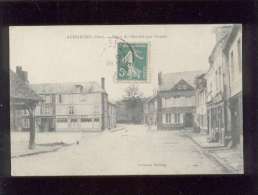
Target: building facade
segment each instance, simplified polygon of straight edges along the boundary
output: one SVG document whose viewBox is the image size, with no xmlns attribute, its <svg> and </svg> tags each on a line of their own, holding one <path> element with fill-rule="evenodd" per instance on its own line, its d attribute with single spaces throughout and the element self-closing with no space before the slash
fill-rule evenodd
<svg viewBox="0 0 258 195">
<path fill-rule="evenodd" d="M 36 129 L 40 131 L 98 131 L 110 128 L 114 128 L 116 125 L 116 115 L 115 106 L 108 102 L 108 95 L 105 90 L 104 81 L 104 77 L 101 80 L 101 86 L 95 82 L 79 83 L 35 84 L 31 85 L 32 88 L 44 101 L 37 105 L 35 112 L 36 120 Z"/>
<path fill-rule="evenodd" d="M 144 103 L 144 123 L 149 126 L 153 126 L 156 127 L 157 125 L 157 96 L 155 96 L 157 95 L 153 96 L 147 99 L 146 100 Z"/>
<path fill-rule="evenodd" d="M 116 128 L 116 124 L 117 112 L 117 108 L 115 104 L 110 102 L 108 102 L 108 129 Z"/>
<path fill-rule="evenodd" d="M 232 26 L 225 26 L 216 28 L 215 32 L 216 38 L 216 43 L 209 58 L 209 64 L 210 64 L 208 72 L 206 73 L 207 83 L 207 117 L 208 115 L 207 121 L 209 136 L 209 142 L 218 142 L 223 145 L 227 144 L 230 139 L 231 130 L 228 125 L 229 119 L 228 117 L 229 113 L 229 109 L 227 101 L 229 94 L 229 79 L 228 68 L 225 62 L 225 58 L 223 53 L 223 49 L 228 38 L 230 31 L 231 33 Z"/>
<path fill-rule="evenodd" d="M 195 91 L 196 109 L 195 119 L 196 129 L 199 131 L 206 133 L 208 133 L 207 120 L 207 108 L 206 104 L 207 98 L 207 81 L 205 77 L 205 74 L 202 74 L 196 78 L 196 87 Z"/>
<path fill-rule="evenodd" d="M 33 91 L 29 85 L 28 77 L 28 73 L 27 72 L 22 70 L 22 67 L 18 66 L 16 68 L 16 73 L 11 70 L 10 71 L 10 127 L 11 131 L 22 131 L 26 130 L 29 131 L 30 129 L 31 118 L 32 114 L 34 119 L 35 118 L 34 114 L 34 110 L 36 109 L 36 104 L 40 104 L 41 98 Z M 25 121 L 23 115 L 27 115 L 27 119 Z M 32 109 L 33 113 L 29 113 L 30 109 Z"/>
<path fill-rule="evenodd" d="M 231 125 L 230 123 L 231 128 L 231 132 L 233 144 L 234 145 L 240 144 L 243 145 L 243 115 L 242 92 L 242 29 L 241 25 L 233 25 L 232 30 L 226 42 L 224 47 L 225 61 L 227 65 L 229 72 L 229 86 L 230 84 L 228 103 L 230 110 L 230 116 L 229 114 Z"/>
<path fill-rule="evenodd" d="M 42 100 L 39 95 L 38 95 L 30 88 L 28 78 L 28 74 L 27 72 L 22 70 L 22 67 L 18 66 L 16 68 L 16 73 L 11 70 L 10 71 L 10 103 L 10 130 L 13 131 L 18 131 L 25 130 L 29 131 L 29 149 L 33 149 L 35 146 L 35 110 L 38 103 Z M 26 114 L 26 120 L 22 117 Z"/>
<path fill-rule="evenodd" d="M 195 78 L 203 72 L 197 71 L 188 71 L 184 72 L 171 73 L 165 74 L 159 73 L 158 78 L 158 83 L 159 87 L 157 97 L 157 129 L 171 129 L 194 128 L 194 116 L 196 108 L 195 101 Z"/>
</svg>

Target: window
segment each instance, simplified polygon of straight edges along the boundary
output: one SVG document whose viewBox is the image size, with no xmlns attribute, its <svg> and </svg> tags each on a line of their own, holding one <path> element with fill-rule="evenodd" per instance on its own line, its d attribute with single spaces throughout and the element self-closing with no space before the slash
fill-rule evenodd
<svg viewBox="0 0 258 195">
<path fill-rule="evenodd" d="M 175 123 L 178 124 L 180 123 L 180 113 L 175 113 Z"/>
<path fill-rule="evenodd" d="M 72 118 L 71 121 L 73 123 L 77 122 L 77 119 L 76 118 Z"/>
<path fill-rule="evenodd" d="M 230 61 L 231 71 L 232 81 L 234 78 L 234 55 L 233 51 L 231 51 L 230 56 Z"/>
<path fill-rule="evenodd" d="M 162 98 L 162 107 L 166 107 L 166 98 Z"/>
<path fill-rule="evenodd" d="M 200 95 L 197 91 L 196 100 L 196 104 L 199 105 L 200 105 Z"/>
<path fill-rule="evenodd" d="M 242 57 L 241 48 L 241 44 L 240 37 L 237 42 L 237 48 L 238 56 L 238 60 L 239 72 L 241 72 L 242 66 Z"/>
<path fill-rule="evenodd" d="M 43 104 L 41 104 L 40 107 L 40 114 L 43 114 Z"/>
<path fill-rule="evenodd" d="M 46 105 L 45 110 L 45 114 L 49 114 L 50 112 L 50 106 L 48 105 Z"/>
<path fill-rule="evenodd" d="M 166 113 L 166 123 L 171 123 L 171 113 Z"/>
<path fill-rule="evenodd" d="M 67 122 L 67 118 L 57 118 L 57 122 L 60 123 L 66 123 Z"/>
<path fill-rule="evenodd" d="M 81 122 L 92 122 L 92 119 L 88 118 L 81 118 Z"/>
<path fill-rule="evenodd" d="M 24 118 L 23 125 L 24 128 L 29 128 L 30 126 L 30 122 L 28 118 Z"/>
<path fill-rule="evenodd" d="M 74 114 L 74 107 L 73 106 L 69 106 L 69 114 Z"/>
<path fill-rule="evenodd" d="M 99 122 L 99 118 L 94 118 L 94 122 Z"/>
<path fill-rule="evenodd" d="M 51 103 L 51 96 L 50 95 L 46 95 L 45 98 L 45 102 L 47 103 Z"/>
<path fill-rule="evenodd" d="M 187 90 L 187 85 L 185 84 L 181 87 L 185 90 Z"/>
<path fill-rule="evenodd" d="M 59 97 L 58 100 L 59 98 L 59 103 L 62 103 L 62 95 L 60 93 L 58 97 Z"/>
<path fill-rule="evenodd" d="M 215 81 L 216 85 L 216 91 L 218 88 L 218 71 L 216 69 L 215 75 L 216 83 Z"/>
<path fill-rule="evenodd" d="M 186 90 L 187 89 L 187 85 L 183 83 L 180 83 L 177 87 L 178 90 Z"/>
<path fill-rule="evenodd" d="M 51 109 L 50 105 L 42 104 L 40 107 L 40 113 L 43 114 L 50 114 Z"/>
<path fill-rule="evenodd" d="M 221 67 L 219 67 L 218 77 L 219 83 L 219 89 L 221 89 Z"/>
</svg>

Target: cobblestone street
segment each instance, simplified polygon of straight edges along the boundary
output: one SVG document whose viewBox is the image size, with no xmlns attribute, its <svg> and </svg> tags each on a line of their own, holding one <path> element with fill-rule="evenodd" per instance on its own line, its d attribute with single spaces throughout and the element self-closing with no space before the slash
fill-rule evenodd
<svg viewBox="0 0 258 195">
<path fill-rule="evenodd" d="M 84 133 L 79 143 L 68 147 L 65 147 L 55 152 L 41 154 L 25 157 L 12 159 L 12 175 L 100 175 L 134 175 L 191 174 L 214 174 L 231 173 L 213 159 L 208 157 L 201 149 L 180 131 L 164 131 L 148 130 L 147 126 L 139 125 L 126 125 L 123 130 L 111 132 L 107 130 L 87 140 L 87 133 Z"/>
</svg>

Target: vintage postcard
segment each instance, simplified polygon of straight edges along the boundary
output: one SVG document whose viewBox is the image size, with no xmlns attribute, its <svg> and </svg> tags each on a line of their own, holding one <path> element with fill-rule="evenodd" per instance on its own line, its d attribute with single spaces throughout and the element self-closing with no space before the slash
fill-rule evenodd
<svg viewBox="0 0 258 195">
<path fill-rule="evenodd" d="M 10 26 L 10 117 L 11 151 L 11 174 L 15 176 L 98 175 L 153 175 L 218 174 L 243 174 L 243 116 L 242 93 L 242 24 L 206 24 L 204 25 L 104 25 L 52 26 Z"/>
</svg>

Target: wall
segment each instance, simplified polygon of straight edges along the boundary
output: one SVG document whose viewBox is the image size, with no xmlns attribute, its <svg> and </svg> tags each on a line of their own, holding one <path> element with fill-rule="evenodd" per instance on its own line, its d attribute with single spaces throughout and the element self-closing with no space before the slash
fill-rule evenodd
<svg viewBox="0 0 258 195">
<path fill-rule="evenodd" d="M 223 59 L 222 47 L 222 43 L 219 43 L 213 55 L 213 61 L 207 75 L 207 84 L 208 98 L 208 102 L 220 92 L 223 92 L 223 73 L 225 72 L 223 64 L 224 64 Z"/>
<path fill-rule="evenodd" d="M 68 129 L 67 130 L 93 130 L 95 129 L 100 131 L 101 127 L 102 120 L 101 115 L 101 93 L 90 93 L 88 94 L 61 94 L 61 98 L 58 93 L 56 96 L 56 131 Z"/>
<path fill-rule="evenodd" d="M 187 97 L 181 96 L 183 97 L 176 97 L 176 98 L 172 96 L 173 97 L 168 98 L 164 98 L 163 96 L 162 101 L 162 108 L 177 107 L 190 107 L 195 106 L 195 97 L 193 96 Z"/>
<path fill-rule="evenodd" d="M 83 115 L 100 114 L 101 112 L 101 98 L 100 93 L 93 93 L 89 94 L 63 94 L 62 97 L 63 98 L 61 104 L 60 102 L 56 102 L 56 115 L 69 115 L 69 107 L 72 106 L 74 107 L 74 115 Z"/>
<path fill-rule="evenodd" d="M 231 96 L 233 96 L 237 94 L 242 91 L 242 32 L 240 31 L 239 30 L 232 44 L 229 49 L 229 54 L 228 58 L 230 74 L 231 93 Z M 240 41 L 240 56 L 238 59 L 238 48 L 237 43 L 239 39 Z M 233 59 L 231 59 L 231 54 L 233 51 Z"/>
<path fill-rule="evenodd" d="M 152 99 L 144 104 L 144 123 L 148 125 L 152 125 L 156 126 L 157 124 L 157 99 L 155 98 L 153 99 Z"/>
<path fill-rule="evenodd" d="M 46 94 L 40 94 L 40 96 L 43 100 L 45 102 L 42 102 L 38 103 L 35 109 L 35 116 L 42 116 L 42 115 L 46 116 L 50 116 L 55 115 L 55 96 L 54 94 L 50 94 L 44 95 Z"/>
<path fill-rule="evenodd" d="M 207 114 L 206 97 L 206 90 L 201 90 L 203 91 L 197 90 L 196 95 L 196 112 L 195 121 L 198 126 L 201 129 L 207 129 Z"/>
<path fill-rule="evenodd" d="M 115 128 L 116 126 L 116 107 L 114 105 L 110 104 L 109 105 L 108 112 L 108 116 L 109 124 L 108 128 Z"/>
</svg>

